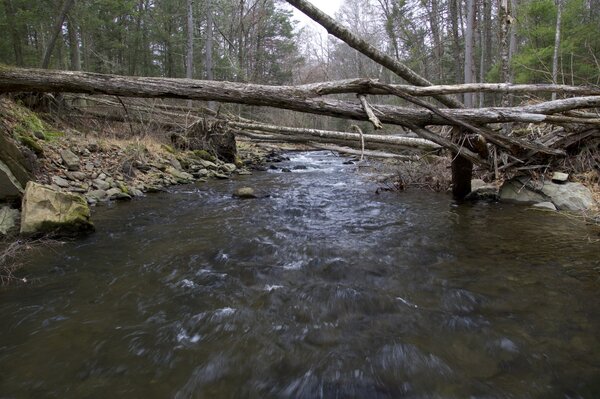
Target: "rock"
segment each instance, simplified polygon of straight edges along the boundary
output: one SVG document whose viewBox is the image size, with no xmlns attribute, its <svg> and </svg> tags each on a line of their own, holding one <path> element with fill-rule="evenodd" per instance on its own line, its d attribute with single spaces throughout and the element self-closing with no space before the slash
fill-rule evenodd
<svg viewBox="0 0 600 399">
<path fill-rule="evenodd" d="M 534 208 L 547 209 L 554 211 L 557 211 L 557 209 L 555 205 L 551 202 L 541 202 L 533 205 Z"/>
<path fill-rule="evenodd" d="M 353 165 L 355 162 L 351 160 L 346 160 L 348 161 L 345 161 L 341 164 L 346 165 Z"/>
<path fill-rule="evenodd" d="M 497 186 L 491 185 L 484 185 L 478 187 L 470 192 L 465 198 L 465 200 L 474 201 L 491 201 L 489 202 L 497 201 L 499 195 Z"/>
<path fill-rule="evenodd" d="M 85 170 L 89 172 L 93 172 L 93 171 L 95 167 L 92 163 L 86 163 L 85 166 Z"/>
<path fill-rule="evenodd" d="M 238 171 L 238 174 L 241 175 L 252 175 L 252 172 L 251 172 L 247 170 L 242 170 Z"/>
<path fill-rule="evenodd" d="M 271 170 L 276 170 L 280 169 L 278 167 L 274 165 L 270 165 L 269 168 Z"/>
<path fill-rule="evenodd" d="M 487 185 L 482 179 L 472 179 L 471 182 L 471 189 L 472 191 L 476 191 L 478 189 Z"/>
<path fill-rule="evenodd" d="M 107 182 L 99 177 L 95 179 L 94 179 L 92 183 L 93 183 L 93 186 L 100 190 L 104 190 L 105 191 L 109 189 L 110 189 L 111 185 Z"/>
<path fill-rule="evenodd" d="M 20 198 L 24 191 L 23 187 L 16 177 L 15 177 L 10 169 L 4 162 L 0 161 L 0 200 L 9 199 Z"/>
<path fill-rule="evenodd" d="M 58 186 L 58 187 L 65 188 L 69 187 L 69 181 L 61 177 L 57 176 L 53 176 L 51 179 L 52 183 Z"/>
<path fill-rule="evenodd" d="M 199 169 L 193 173 L 194 177 L 198 178 L 207 177 L 209 174 L 210 173 L 209 170 L 205 169 Z"/>
<path fill-rule="evenodd" d="M 500 190 L 500 200 L 529 203 L 534 203 L 545 202 L 547 198 L 540 193 L 533 191 L 528 188 L 528 182 L 526 179 L 518 177 L 507 181 L 503 184 Z"/>
<path fill-rule="evenodd" d="M 100 148 L 99 144 L 95 141 L 90 141 L 87 146 L 86 148 L 89 152 L 94 153 L 99 151 L 100 149 Z"/>
<path fill-rule="evenodd" d="M 79 157 L 69 150 L 65 149 L 60 152 L 60 155 L 63 161 L 63 162 L 69 171 L 75 171 L 79 170 L 80 166 L 80 162 Z"/>
<path fill-rule="evenodd" d="M 502 187 L 500 197 L 503 200 L 509 200 L 518 202 L 537 203 L 551 201 L 559 210 L 576 211 L 581 211 L 590 209 L 594 204 L 592 192 L 580 183 L 572 183 L 556 184 L 548 181 L 542 182 L 532 181 L 529 179 L 521 177 L 517 177 L 505 183 Z"/>
<path fill-rule="evenodd" d="M 552 178 L 552 182 L 559 184 L 565 183 L 568 181 L 569 175 L 565 173 L 559 172 L 554 172 Z"/>
<path fill-rule="evenodd" d="M 94 203 L 104 201 L 108 199 L 107 193 L 105 190 L 99 189 L 98 190 L 94 190 L 90 191 L 86 194 L 86 198 L 90 203 L 90 198 Z"/>
<path fill-rule="evenodd" d="M 199 160 L 198 162 L 203 168 L 211 170 L 216 170 L 218 169 L 217 165 L 213 162 L 206 160 Z"/>
<path fill-rule="evenodd" d="M 19 211 L 5 206 L 5 207 L 0 208 L 0 235 L 7 235 L 16 225 L 19 215 Z"/>
<path fill-rule="evenodd" d="M 282 168 L 281 171 L 285 173 L 291 173 L 292 171 L 291 169 L 287 168 Z"/>
<path fill-rule="evenodd" d="M 548 197 L 551 201 L 559 210 L 576 211 L 582 211 L 590 209 L 594 204 L 592 192 L 581 183 L 570 183 L 558 184 L 547 182 L 543 186 L 542 191 L 544 195 Z"/>
<path fill-rule="evenodd" d="M 83 172 L 76 171 L 72 172 L 67 171 L 66 173 L 65 171 L 65 175 L 72 180 L 78 180 L 82 181 L 86 179 L 87 175 Z"/>
<path fill-rule="evenodd" d="M 128 194 L 122 191 L 121 189 L 117 188 L 112 188 L 106 192 L 106 194 L 110 200 L 131 200 L 132 197 Z"/>
<path fill-rule="evenodd" d="M 233 194 L 233 198 L 234 197 L 242 199 L 249 199 L 258 198 L 253 188 L 249 187 L 243 187 L 236 189 Z"/>
<path fill-rule="evenodd" d="M 176 179 L 176 183 L 182 183 L 184 184 L 192 182 L 194 178 L 191 174 L 178 170 L 172 166 L 168 166 L 165 171 L 175 178 Z"/>
<path fill-rule="evenodd" d="M 237 167 L 232 163 L 225 163 L 219 168 L 223 171 L 227 173 L 232 173 L 236 171 Z"/>
<path fill-rule="evenodd" d="M 171 166 L 179 171 L 183 171 L 183 168 L 180 162 L 175 156 L 171 155 L 167 155 L 167 157 L 166 157 Z"/>
<path fill-rule="evenodd" d="M 293 167 L 293 170 L 306 170 L 309 168 L 305 165 L 297 165 Z"/>
<path fill-rule="evenodd" d="M 213 176 L 216 178 L 221 179 L 228 179 L 231 177 L 227 175 L 221 173 L 215 172 Z"/>
<path fill-rule="evenodd" d="M 0 132 L 0 200 L 5 199 L 20 198 L 28 181 L 33 178 L 32 167 L 15 142 Z"/>
<path fill-rule="evenodd" d="M 144 193 L 140 190 L 136 188 L 131 188 L 130 187 L 129 192 L 132 197 L 140 197 L 144 195 Z"/>
<path fill-rule="evenodd" d="M 61 192 L 56 191 L 47 186 L 33 182 L 29 182 L 26 187 L 22 204 L 21 234 L 36 234 L 47 233 L 55 235 L 74 235 L 92 232 L 94 227 L 90 220 L 90 210 L 84 197 L 77 194 Z"/>
</svg>

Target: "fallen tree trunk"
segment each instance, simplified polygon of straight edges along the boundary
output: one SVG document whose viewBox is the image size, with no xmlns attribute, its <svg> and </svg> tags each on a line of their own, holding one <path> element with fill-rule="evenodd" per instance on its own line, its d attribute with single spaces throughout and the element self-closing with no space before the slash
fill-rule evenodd
<svg viewBox="0 0 600 399">
<path fill-rule="evenodd" d="M 244 123 L 238 122 L 230 122 L 229 125 L 236 128 L 280 134 L 314 136 L 326 139 L 330 139 L 360 142 L 360 135 L 356 133 L 338 132 L 313 129 L 308 129 L 284 127 L 272 125 Z M 439 150 L 441 147 L 433 142 L 419 138 L 385 135 L 364 134 L 365 143 L 371 143 L 388 144 L 403 147 L 409 149 L 418 149 L 428 151 Z"/>
<path fill-rule="evenodd" d="M 0 92 L 64 92 L 113 95 L 127 97 L 188 99 L 271 107 L 342 118 L 369 121 L 368 116 L 360 102 L 349 102 L 332 99 L 308 97 L 306 86 L 297 87 L 291 86 L 271 86 L 226 82 L 163 78 L 130 77 L 80 72 L 27 69 L 0 67 Z M 530 123 L 546 123 L 556 113 L 579 109 L 600 107 L 600 96 L 589 96 L 563 100 L 552 101 L 518 108 L 444 109 L 446 114 L 459 119 L 479 124 L 517 122 Z M 431 125 L 446 125 L 449 121 L 429 110 L 400 107 L 388 105 L 371 105 L 381 122 L 385 123 L 405 126 L 409 123 L 420 126 Z M 581 118 L 581 123 L 585 122 L 586 118 Z"/>
</svg>

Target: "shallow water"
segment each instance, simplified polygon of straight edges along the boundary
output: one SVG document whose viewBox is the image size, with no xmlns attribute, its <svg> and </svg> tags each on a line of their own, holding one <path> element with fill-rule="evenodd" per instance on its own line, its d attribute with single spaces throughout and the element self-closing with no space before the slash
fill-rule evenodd
<svg viewBox="0 0 600 399">
<path fill-rule="evenodd" d="M 181 187 L 137 201 L 97 209 L 94 216 L 98 232 L 84 240 L 40 251 L 26 268 L 33 285 L 0 290 L 0 397 L 289 398 L 600 398 L 600 312 L 597 302 L 600 285 L 600 243 L 584 225 L 564 217 L 508 204 L 455 205 L 447 195 L 417 192 L 375 194 L 376 186 L 354 165 L 343 165 L 341 159 L 324 152 L 294 155 L 283 167 L 309 166 L 291 173 L 269 172 L 195 186 Z M 243 201 L 231 198 L 232 190 L 246 184 L 270 194 L 268 198 Z"/>
</svg>

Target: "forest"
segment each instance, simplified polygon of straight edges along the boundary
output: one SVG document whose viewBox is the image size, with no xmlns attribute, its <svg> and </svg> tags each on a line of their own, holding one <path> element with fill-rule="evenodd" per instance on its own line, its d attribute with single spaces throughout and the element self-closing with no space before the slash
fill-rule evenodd
<svg viewBox="0 0 600 399">
<path fill-rule="evenodd" d="M 373 78 L 389 84 L 401 81 L 393 73 L 358 53 L 342 42 L 312 27 L 300 25 L 294 17 L 291 6 L 284 1 L 272 0 L 98 0 L 76 1 L 42 0 L 34 2 L 23 0 L 3 0 L 0 4 L 0 26 L 6 34 L 0 44 L 0 60 L 10 65 L 153 77 L 189 78 L 280 85 L 301 84 L 358 77 Z M 575 85 L 600 85 L 600 0 L 506 0 L 497 2 L 472 0 L 345 0 L 335 16 L 336 20 L 380 50 L 401 61 L 418 74 L 437 84 L 471 83 L 475 82 L 552 83 Z M 498 96 L 482 94 L 465 96 L 466 105 L 483 106 L 500 105 Z M 331 128 L 324 119 L 305 118 L 287 123 Z M 284 118 L 284 112 L 270 118 Z"/>
</svg>

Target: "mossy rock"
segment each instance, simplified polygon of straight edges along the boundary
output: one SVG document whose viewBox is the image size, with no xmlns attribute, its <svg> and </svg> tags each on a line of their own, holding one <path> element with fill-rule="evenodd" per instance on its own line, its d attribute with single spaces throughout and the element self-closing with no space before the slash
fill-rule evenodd
<svg viewBox="0 0 600 399">
<path fill-rule="evenodd" d="M 195 150 L 192 152 L 194 155 L 194 156 L 200 159 L 206 160 L 208 161 L 215 162 L 217 158 L 206 150 Z"/>
<path fill-rule="evenodd" d="M 44 151 L 41 145 L 39 144 L 37 140 L 30 136 L 18 136 L 18 139 L 21 144 L 30 149 L 39 157 L 43 157 L 44 153 Z"/>
</svg>

